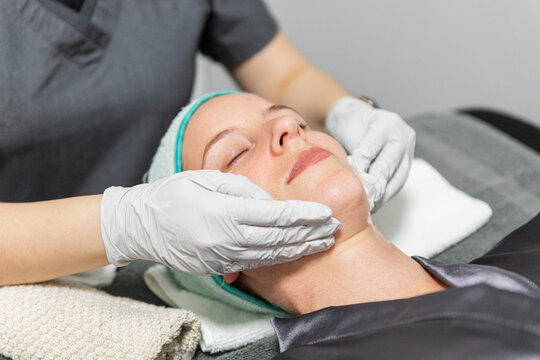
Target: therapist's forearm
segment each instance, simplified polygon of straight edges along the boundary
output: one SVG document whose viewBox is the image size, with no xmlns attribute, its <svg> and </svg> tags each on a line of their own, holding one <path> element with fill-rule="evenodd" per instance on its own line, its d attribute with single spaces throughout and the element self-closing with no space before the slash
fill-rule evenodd
<svg viewBox="0 0 540 360">
<path fill-rule="evenodd" d="M 300 70 L 283 90 L 277 102 L 285 104 L 295 108 L 303 115 L 313 129 L 318 130 L 323 130 L 326 116 L 334 104 L 342 97 L 349 95 L 347 91 L 332 78 L 325 73 L 312 66 L 308 66 L 301 71 Z"/>
<path fill-rule="evenodd" d="M 109 263 L 107 259 L 100 229 L 100 209 L 102 194 L 48 201 L 28 203 L 0 203 L 0 286 L 44 281 L 71 274 L 103 266 Z"/>
</svg>

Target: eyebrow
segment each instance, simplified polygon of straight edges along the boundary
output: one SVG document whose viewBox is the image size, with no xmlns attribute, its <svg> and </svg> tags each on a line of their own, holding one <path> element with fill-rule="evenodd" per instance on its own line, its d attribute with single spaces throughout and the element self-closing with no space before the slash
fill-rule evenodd
<svg viewBox="0 0 540 360">
<path fill-rule="evenodd" d="M 207 154 L 210 148 L 216 143 L 229 134 L 233 132 L 241 130 L 237 127 L 232 127 L 223 130 L 220 132 L 210 140 L 205 147 L 203 154 L 202 162 L 201 165 L 201 169 L 204 169 L 204 167 L 206 160 Z"/>
<path fill-rule="evenodd" d="M 268 109 L 263 110 L 263 115 L 265 115 L 266 116 L 278 111 L 283 110 L 290 110 L 301 116 L 301 114 L 296 110 L 286 105 L 280 104 L 274 104 L 267 108 Z"/>
<path fill-rule="evenodd" d="M 201 164 L 201 169 L 204 169 L 205 164 L 208 152 L 211 147 L 230 133 L 241 130 L 237 127 L 231 127 L 224 130 L 220 132 L 209 141 L 205 147 Z M 286 105 L 280 104 L 274 104 L 262 111 L 264 117 L 281 110 L 290 110 L 301 116 L 301 114 L 296 110 Z"/>
</svg>

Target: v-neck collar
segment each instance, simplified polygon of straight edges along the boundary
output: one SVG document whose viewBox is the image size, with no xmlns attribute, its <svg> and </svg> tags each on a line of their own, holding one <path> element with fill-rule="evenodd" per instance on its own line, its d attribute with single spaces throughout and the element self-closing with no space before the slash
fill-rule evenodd
<svg viewBox="0 0 540 360">
<path fill-rule="evenodd" d="M 98 0 L 86 0 L 83 5 L 80 12 L 78 12 L 54 0 L 38 0 L 38 3 L 47 11 L 73 28 L 89 40 L 94 43 L 94 45 L 100 48 L 105 48 L 109 40 L 109 36 L 99 27 L 92 23 L 92 17 Z"/>
<path fill-rule="evenodd" d="M 71 23 L 72 25 L 78 22 L 83 21 L 90 21 L 96 5 L 97 0 L 85 0 L 79 12 L 55 0 L 37 0 L 40 2 L 49 10 L 53 12 L 60 17 Z"/>
<path fill-rule="evenodd" d="M 58 54 L 84 66 L 95 63 L 101 59 L 111 39 L 121 11 L 122 1 L 105 2 L 96 0 L 86 0 L 80 13 L 54 0 L 23 0 L 15 2 L 19 9 L 22 20 L 27 22 L 29 26 L 44 40 L 48 42 L 57 49 Z"/>
</svg>

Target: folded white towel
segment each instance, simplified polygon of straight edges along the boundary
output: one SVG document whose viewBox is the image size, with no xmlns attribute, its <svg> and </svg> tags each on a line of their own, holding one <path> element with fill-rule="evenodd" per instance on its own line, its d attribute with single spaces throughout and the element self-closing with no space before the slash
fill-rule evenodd
<svg viewBox="0 0 540 360">
<path fill-rule="evenodd" d="M 161 307 L 126 298 L 114 296 L 92 288 L 84 287 L 74 287 L 52 283 L 43 283 L 34 285 L 5 286 L 0 288 L 0 354 L 16 359 L 70 359 L 177 359 L 188 360 L 192 358 L 197 347 L 200 337 L 198 320 L 194 314 L 184 310 Z"/>
<path fill-rule="evenodd" d="M 374 223 L 389 240 L 409 256 L 418 255 L 430 258 L 467 237 L 488 222 L 492 214 L 492 210 L 488 204 L 472 197 L 451 185 L 440 173 L 424 160 L 420 159 L 414 159 L 407 182 L 401 191 L 372 217 Z"/>
<path fill-rule="evenodd" d="M 272 335 L 274 332 L 270 322 L 271 315 L 259 314 L 240 310 L 222 302 L 206 298 L 180 288 L 168 273 L 166 267 L 162 265 L 155 265 L 147 270 L 144 275 L 145 282 L 150 289 L 165 302 L 171 306 L 189 310 L 197 315 L 201 324 L 201 336 L 200 346 L 203 351 L 213 353 L 239 348 L 264 337 Z"/>
</svg>

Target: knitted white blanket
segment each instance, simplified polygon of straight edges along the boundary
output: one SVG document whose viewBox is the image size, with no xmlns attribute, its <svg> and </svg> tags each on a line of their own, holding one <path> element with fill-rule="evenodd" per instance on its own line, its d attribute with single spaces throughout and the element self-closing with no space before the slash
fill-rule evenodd
<svg viewBox="0 0 540 360">
<path fill-rule="evenodd" d="M 10 286 L 0 287 L 0 354 L 16 359 L 192 359 L 200 337 L 200 325 L 195 315 L 185 310 L 161 307 L 126 298 L 113 296 L 92 288 L 61 285 L 49 282 L 33 285 Z"/>
</svg>

